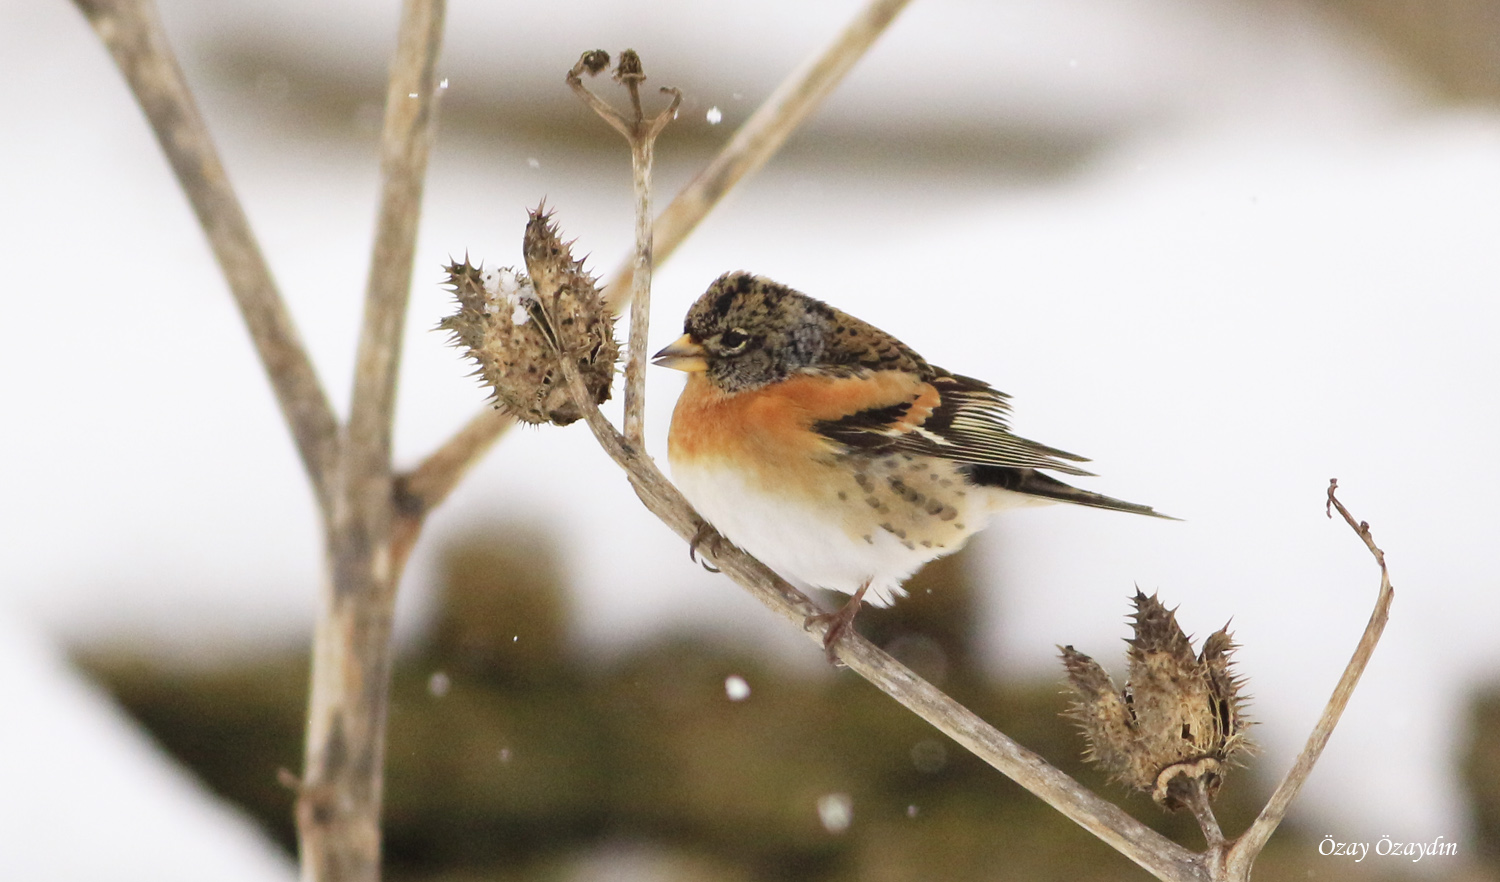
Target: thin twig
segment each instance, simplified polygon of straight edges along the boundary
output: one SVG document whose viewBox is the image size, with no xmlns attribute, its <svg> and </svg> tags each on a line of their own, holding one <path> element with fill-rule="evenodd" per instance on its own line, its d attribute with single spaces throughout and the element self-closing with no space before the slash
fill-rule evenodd
<svg viewBox="0 0 1500 882">
<path fill-rule="evenodd" d="M 636 199 L 635 229 L 636 247 L 633 263 L 633 291 L 631 300 L 629 345 L 625 377 L 624 432 L 628 442 L 639 448 L 644 445 L 644 403 L 649 331 L 651 278 L 654 261 L 652 183 L 655 140 L 668 122 L 675 118 L 682 96 L 676 89 L 663 88 L 662 92 L 672 95 L 669 107 L 650 120 L 637 119 L 636 137 L 630 140 L 632 158 L 633 188 Z M 639 110 L 639 96 L 635 80 L 630 80 L 632 104 Z"/>
<path fill-rule="evenodd" d="M 1213 811 L 1208 794 L 1203 787 L 1201 779 L 1194 779 L 1189 782 L 1185 802 L 1197 821 L 1204 836 L 1210 858 L 1215 854 L 1223 851 L 1227 843 L 1226 839 Z"/>
<path fill-rule="evenodd" d="M 314 637 L 304 768 L 296 810 L 303 878 L 307 882 L 375 882 L 379 879 L 385 733 L 392 665 L 390 637 L 397 583 L 416 531 L 399 530 L 399 548 L 393 548 L 396 507 L 390 463 L 396 380 L 425 172 L 435 117 L 435 66 L 442 35 L 445 0 L 406 0 L 390 76 L 381 148 L 382 198 L 359 345 L 349 425 L 345 431 L 327 532 L 328 577 Z"/>
<path fill-rule="evenodd" d="M 1387 571 L 1383 552 L 1376 546 L 1367 523 L 1356 521 L 1335 495 L 1337 479 L 1330 481 L 1327 493 L 1328 506 L 1337 510 L 1370 550 L 1380 567 L 1381 579 L 1374 609 L 1353 655 L 1301 753 L 1251 826 L 1230 849 L 1226 863 L 1231 879 L 1248 878 L 1251 865 L 1283 818 L 1323 751 L 1369 661 L 1385 627 L 1394 593 Z"/>
<path fill-rule="evenodd" d="M 402 332 L 410 292 L 416 238 L 428 159 L 435 129 L 440 94 L 436 81 L 436 60 L 441 45 L 445 0 L 404 3 L 399 41 L 389 81 L 381 143 L 382 194 L 367 284 L 364 316 L 357 355 L 346 451 L 348 470 L 369 474 L 388 468 Z"/>
<path fill-rule="evenodd" d="M 397 477 L 394 488 L 398 516 L 422 518 L 453 490 L 467 472 L 484 454 L 516 422 L 507 414 L 493 406 L 479 412 L 455 434 L 429 456 L 416 468 Z"/>
<path fill-rule="evenodd" d="M 1183 801 L 1198 823 L 1205 839 L 1206 849 L 1200 858 L 1212 882 L 1231 882 L 1231 878 L 1226 876 L 1225 859 L 1228 843 L 1212 809 L 1209 795 L 1203 786 L 1202 778 L 1189 781 Z M 1232 882 L 1250 882 L 1248 876 Z"/>
<path fill-rule="evenodd" d="M 649 329 L 649 303 L 653 255 L 652 172 L 655 140 L 676 114 L 682 94 L 674 88 L 662 88 L 662 92 L 671 96 L 670 106 L 649 120 L 644 116 L 639 93 L 641 84 L 646 78 L 639 56 L 631 49 L 622 52 L 614 78 L 626 86 L 631 101 L 632 117 L 624 117 L 590 91 L 579 76 L 582 71 L 598 72 L 594 66 L 602 51 L 586 52 L 568 73 L 566 79 L 571 88 L 601 117 L 624 135 L 631 150 L 636 222 L 635 226 L 636 248 L 630 263 L 633 280 L 630 315 L 630 334 L 625 374 L 624 433 L 628 443 L 638 448 L 644 445 L 644 391 Z"/>
<path fill-rule="evenodd" d="M 146 116 L 205 233 L 246 324 L 325 518 L 332 510 L 331 474 L 337 457 L 338 423 L 289 313 L 281 297 L 168 42 L 152 0 L 74 0 L 114 58 Z"/>
<path fill-rule="evenodd" d="M 672 201 L 653 224 L 653 265 L 667 260 L 717 203 L 745 178 L 765 165 L 802 121 L 831 92 L 910 0 L 869 0 L 833 42 L 790 74 L 747 120 L 709 164 Z M 608 306 L 617 313 L 633 293 L 634 254 L 611 274 L 605 293 Z M 470 464 L 450 459 L 439 460 L 435 452 L 417 468 L 433 477 L 440 468 L 466 470 Z M 509 423 L 496 421 L 484 424 L 497 438 Z M 470 448 L 476 458 L 489 448 L 487 442 Z M 453 487 L 456 481 L 435 481 L 433 486 Z M 443 496 L 428 496 L 427 501 L 434 506 L 442 501 Z M 470 427 L 482 419 L 478 415 L 469 422 Z"/>
</svg>

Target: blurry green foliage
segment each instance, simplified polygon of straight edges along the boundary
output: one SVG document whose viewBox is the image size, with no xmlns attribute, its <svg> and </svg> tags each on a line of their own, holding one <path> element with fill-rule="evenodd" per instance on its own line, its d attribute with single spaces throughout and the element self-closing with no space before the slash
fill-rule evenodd
<svg viewBox="0 0 1500 882">
<path fill-rule="evenodd" d="M 794 670 L 711 635 L 661 637 L 608 660 L 579 652 L 569 641 L 569 612 L 557 553 L 544 533 L 505 524 L 454 545 L 447 554 L 445 588 L 427 641 L 399 661 L 392 692 L 386 784 L 387 879 L 429 881 L 578 879 L 588 859 L 643 862 L 654 879 L 775 880 L 1071 880 L 1147 878 L 1142 871 L 850 673 Z M 290 653 L 225 669 L 175 672 L 113 655 L 83 661 L 170 752 L 221 795 L 243 807 L 291 851 L 291 792 L 277 782 L 277 770 L 299 768 L 307 673 L 305 653 Z M 1191 817 L 1166 815 L 1144 797 L 1127 796 L 1080 763 L 1081 738 L 1059 714 L 1066 704 L 1060 680 L 1023 684 L 999 684 L 975 664 L 976 590 L 963 554 L 935 562 L 911 581 L 911 597 L 888 610 L 866 609 L 857 626 L 990 722 L 1153 826 L 1195 850 L 1203 845 Z M 1261 861 L 1262 878 L 1336 868 L 1294 833 L 1281 835 Z M 1227 831 L 1238 831 L 1250 821 L 1266 790 L 1244 769 L 1225 785 L 1217 810 Z M 853 823 L 842 833 L 824 829 L 816 804 L 826 794 L 848 795 Z M 748 698 L 730 700 L 725 681 L 737 675 L 751 687 Z"/>
</svg>

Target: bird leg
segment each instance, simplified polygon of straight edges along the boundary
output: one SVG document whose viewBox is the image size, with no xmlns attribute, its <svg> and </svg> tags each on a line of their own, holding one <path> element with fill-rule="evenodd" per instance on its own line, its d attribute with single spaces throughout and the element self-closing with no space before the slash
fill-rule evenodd
<svg viewBox="0 0 1500 882">
<path fill-rule="evenodd" d="M 817 624 L 827 624 L 823 642 L 829 663 L 838 666 L 840 662 L 834 649 L 846 632 L 853 632 L 853 623 L 862 605 L 863 598 L 871 583 L 868 579 L 850 598 L 845 604 L 836 611 L 813 614 L 806 617 L 804 621 L 804 629 L 810 629 Z"/>
</svg>

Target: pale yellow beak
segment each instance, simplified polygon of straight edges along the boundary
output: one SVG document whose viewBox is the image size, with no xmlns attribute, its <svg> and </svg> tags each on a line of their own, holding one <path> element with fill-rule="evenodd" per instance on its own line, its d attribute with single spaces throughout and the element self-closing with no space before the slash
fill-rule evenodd
<svg viewBox="0 0 1500 882">
<path fill-rule="evenodd" d="M 701 372 L 707 370 L 706 351 L 702 345 L 694 341 L 690 334 L 685 334 L 655 354 L 651 361 L 655 365 L 687 372 Z"/>
</svg>

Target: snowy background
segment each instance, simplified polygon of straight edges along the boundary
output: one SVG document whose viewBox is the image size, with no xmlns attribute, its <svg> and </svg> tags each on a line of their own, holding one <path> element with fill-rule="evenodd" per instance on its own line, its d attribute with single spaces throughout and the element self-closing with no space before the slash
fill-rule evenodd
<svg viewBox="0 0 1500 882">
<path fill-rule="evenodd" d="M 1005 515 L 978 539 L 993 588 L 985 610 L 990 664 L 1001 675 L 1052 676 L 1057 642 L 1115 661 L 1132 585 L 1159 592 L 1199 636 L 1233 618 L 1270 777 L 1298 750 L 1366 621 L 1379 575 L 1359 541 L 1322 511 L 1328 477 L 1386 550 L 1398 597 L 1385 639 L 1293 817 L 1340 840 L 1468 838 L 1455 764 L 1467 691 L 1500 671 L 1500 579 L 1487 557 L 1498 532 L 1500 251 L 1500 113 L 1441 101 L 1377 44 L 1298 3 L 1221 0 L 916 0 L 784 154 L 727 200 L 657 275 L 653 347 L 676 337 L 684 309 L 719 272 L 743 268 L 774 277 L 893 331 L 933 361 L 1011 392 L 1021 434 L 1093 457 L 1101 476 L 1085 485 L 1186 518 L 1181 525 L 1062 507 Z M 0 390 L 0 519 L 0 878 L 290 880 L 292 865 L 168 760 L 62 661 L 66 647 L 133 645 L 170 660 L 207 664 L 308 639 L 320 574 L 315 505 L 224 283 L 148 129 L 104 50 L 69 3 L 0 0 L 0 72 L 10 87 L 0 119 Z M 525 209 L 545 196 L 601 272 L 611 270 L 631 235 L 628 156 L 568 93 L 561 76 L 583 47 L 638 48 L 653 81 L 685 91 L 683 117 L 659 145 L 662 205 L 787 72 L 843 25 L 857 4 L 556 3 L 519 10 L 465 0 L 451 3 L 441 75 L 451 79 L 421 230 L 396 433 L 398 464 L 413 464 L 477 411 L 483 397 L 434 325 L 449 308 L 438 268 L 451 254 L 515 264 Z M 376 196 L 375 140 L 396 4 L 270 2 L 234 8 L 172 0 L 162 11 L 234 182 L 336 408 L 346 407 Z M 649 518 L 583 427 L 511 432 L 430 521 L 403 588 L 399 634 L 422 628 L 444 536 L 522 512 L 561 536 L 585 644 L 604 653 L 664 628 L 714 628 L 813 670 L 820 653 L 729 584 L 691 567 L 677 539 Z M 659 457 L 680 375 L 652 372 L 650 430 Z"/>
</svg>

